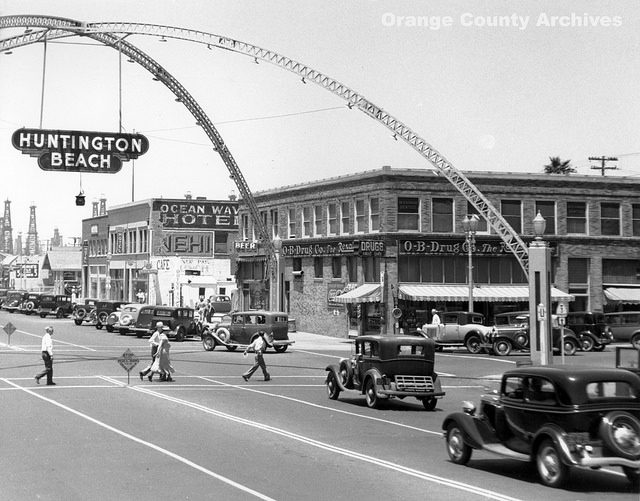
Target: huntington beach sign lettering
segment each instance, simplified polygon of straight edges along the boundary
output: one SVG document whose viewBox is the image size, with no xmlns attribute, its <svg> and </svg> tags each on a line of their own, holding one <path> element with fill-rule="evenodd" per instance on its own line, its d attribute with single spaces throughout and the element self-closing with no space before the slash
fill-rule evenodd
<svg viewBox="0 0 640 501">
<path fill-rule="evenodd" d="M 134 159 L 147 152 L 149 146 L 148 139 L 140 134 L 33 129 L 22 128 L 15 131 L 12 136 L 12 145 L 23 153 L 38 158 L 38 164 L 41 169 L 47 171 L 105 173 L 118 173 L 122 167 L 122 162 Z"/>
</svg>

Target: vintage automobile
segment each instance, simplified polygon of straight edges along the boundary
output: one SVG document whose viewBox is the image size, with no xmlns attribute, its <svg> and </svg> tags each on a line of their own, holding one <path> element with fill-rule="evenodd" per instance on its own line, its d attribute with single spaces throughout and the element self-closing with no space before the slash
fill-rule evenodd
<svg viewBox="0 0 640 501">
<path fill-rule="evenodd" d="M 515 321 L 515 325 L 507 326 L 496 326 L 494 330 L 483 336 L 482 348 L 489 353 L 501 356 L 507 356 L 513 351 L 529 351 L 529 313 L 524 313 L 517 317 Z M 565 355 L 572 356 L 576 353 L 580 345 L 580 341 L 571 329 L 564 328 L 564 351 Z M 563 332 L 557 322 L 557 318 L 554 314 L 552 324 L 552 330 L 553 350 L 557 352 L 561 352 L 562 343 L 561 342 Z"/>
<path fill-rule="evenodd" d="M 211 297 L 211 302 L 214 308 L 215 312 L 219 314 L 222 313 L 226 313 L 230 312 L 232 308 L 231 299 L 229 296 L 223 295 L 219 295 Z"/>
<path fill-rule="evenodd" d="M 4 288 L 0 288 L 0 307 L 6 300 L 7 296 L 9 292 L 9 289 Z"/>
<path fill-rule="evenodd" d="M 135 324 L 129 327 L 129 331 L 134 332 L 137 337 L 147 336 L 152 334 L 158 321 L 162 321 L 164 325 L 164 330 L 168 337 L 172 337 L 178 342 L 184 341 L 188 337 L 200 337 L 199 323 L 195 319 L 194 309 L 189 307 L 160 306 L 142 305 Z"/>
<path fill-rule="evenodd" d="M 202 335 L 203 348 L 207 351 L 213 351 L 218 344 L 224 346 L 230 351 L 234 351 L 240 346 L 248 346 L 257 336 L 262 331 L 273 335 L 273 346 L 275 351 L 280 353 L 286 351 L 289 345 L 295 342 L 288 337 L 288 313 L 259 310 L 252 311 L 234 312 L 227 316 L 214 328 L 204 328 Z"/>
<path fill-rule="evenodd" d="M 605 321 L 611 330 L 614 340 L 618 342 L 630 342 L 633 347 L 640 351 L 640 311 L 628 311 L 624 312 L 605 313 Z"/>
<path fill-rule="evenodd" d="M 30 292 L 25 296 L 24 296 L 22 301 L 18 308 L 19 311 L 27 315 L 30 315 L 36 312 L 39 306 L 42 297 L 42 293 L 38 292 Z"/>
<path fill-rule="evenodd" d="M 435 341 L 437 351 L 441 351 L 445 347 L 465 346 L 470 353 L 476 354 L 482 352 L 482 341 L 483 335 L 487 334 L 493 330 L 493 327 L 484 326 L 484 317 L 481 313 L 457 311 L 459 312 L 446 312 L 441 315 L 442 324 L 438 325 L 427 325 L 425 333 L 421 328 L 419 332 Z"/>
<path fill-rule="evenodd" d="M 140 312 L 146 305 L 138 303 L 131 303 L 122 306 L 120 309 L 110 314 L 107 319 L 106 329 L 110 332 L 117 331 L 121 334 L 125 334 L 128 332 L 134 327 Z"/>
<path fill-rule="evenodd" d="M 602 467 L 621 466 L 626 475 L 636 488 L 640 487 L 640 377 L 628 370 L 616 368 L 599 368 L 559 365 L 523 366 L 503 373 L 499 391 L 482 396 L 479 413 L 472 402 L 463 402 L 463 411 L 449 414 L 442 423 L 448 455 L 451 461 L 460 465 L 469 463 L 473 449 L 484 450 L 504 457 L 533 463 L 543 484 L 552 487 L 561 487 L 566 480 L 571 467 L 585 467 L 597 469 Z"/>
<path fill-rule="evenodd" d="M 610 328 L 607 324 L 603 313 L 583 312 L 569 312 L 566 318 L 566 326 L 575 332 L 581 343 L 581 347 L 583 351 L 602 351 L 609 344 L 613 341 L 613 335 Z"/>
<path fill-rule="evenodd" d="M 2 305 L 2 309 L 13 313 L 19 309 L 23 302 L 28 296 L 29 292 L 18 290 L 8 292 L 6 300 Z"/>
<path fill-rule="evenodd" d="M 74 321 L 75 325 L 79 326 L 85 323 L 91 324 L 95 323 L 96 310 L 95 310 L 98 300 L 94 298 L 85 298 L 84 300 L 80 299 L 73 306 L 71 317 Z"/>
<path fill-rule="evenodd" d="M 435 354 L 435 342 L 431 339 L 413 336 L 396 336 L 366 335 L 355 338 L 352 358 L 341 359 L 338 364 L 327 365 L 326 386 L 329 398 L 334 400 L 338 398 L 341 392 L 353 390 L 365 395 L 367 405 L 372 408 L 380 407 L 381 402 L 393 398 L 413 397 L 419 400 L 427 410 L 434 410 L 437 404 L 437 400 L 445 395 L 438 376 L 434 370 Z"/>
<path fill-rule="evenodd" d="M 37 311 L 40 317 L 44 318 L 49 314 L 53 315 L 57 318 L 63 318 L 69 316 L 72 311 L 72 302 L 70 296 L 66 295 L 43 294 L 40 299 L 40 303 Z"/>
<path fill-rule="evenodd" d="M 95 326 L 99 331 L 103 326 L 107 327 L 107 320 L 109 316 L 112 312 L 116 311 L 128 302 L 121 301 L 107 300 L 100 300 L 96 302 L 95 320 L 96 322 Z"/>
</svg>

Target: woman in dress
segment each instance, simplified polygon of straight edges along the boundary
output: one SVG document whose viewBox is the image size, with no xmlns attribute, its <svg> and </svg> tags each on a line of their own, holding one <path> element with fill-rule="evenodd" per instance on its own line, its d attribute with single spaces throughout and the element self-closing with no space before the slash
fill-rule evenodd
<svg viewBox="0 0 640 501">
<path fill-rule="evenodd" d="M 153 373 L 157 373 L 160 377 L 160 381 L 165 381 L 172 382 L 171 373 L 175 372 L 170 360 L 170 344 L 167 336 L 163 331 L 159 337 L 159 343 L 156 357 L 152 365 L 151 370 Z"/>
</svg>

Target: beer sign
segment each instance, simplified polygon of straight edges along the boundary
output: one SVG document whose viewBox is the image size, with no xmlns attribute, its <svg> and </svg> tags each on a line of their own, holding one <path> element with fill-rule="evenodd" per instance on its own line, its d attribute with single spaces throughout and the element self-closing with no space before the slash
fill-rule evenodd
<svg viewBox="0 0 640 501">
<path fill-rule="evenodd" d="M 122 162 L 137 158 L 148 151 L 149 144 L 147 138 L 140 134 L 34 129 L 21 128 L 15 131 L 12 136 L 12 145 L 23 153 L 38 158 L 38 164 L 41 169 L 47 171 L 78 172 L 107 173 L 118 173 L 122 167 Z"/>
</svg>

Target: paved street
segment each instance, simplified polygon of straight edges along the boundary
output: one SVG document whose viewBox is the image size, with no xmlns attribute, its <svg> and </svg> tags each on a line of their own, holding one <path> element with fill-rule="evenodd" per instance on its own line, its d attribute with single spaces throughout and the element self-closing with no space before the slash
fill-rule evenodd
<svg viewBox="0 0 640 501">
<path fill-rule="evenodd" d="M 542 488 L 528 464 L 502 460 L 477 452 L 467 468 L 448 462 L 440 429 L 443 417 L 467 398 L 477 402 L 481 391 L 504 369 L 515 366 L 518 355 L 501 359 L 469 355 L 460 350 L 438 354 L 436 362 L 447 393 L 435 412 L 427 412 L 418 401 L 394 401 L 381 410 L 368 409 L 362 396 L 342 394 L 338 401 L 328 400 L 324 387 L 325 365 L 351 352 L 349 342 L 303 333 L 291 333 L 297 344 L 284 354 L 268 353 L 265 358 L 273 379 L 265 383 L 258 373 L 246 384 L 240 376 L 252 360 L 219 348 L 207 353 L 196 340 L 172 344 L 173 364 L 176 369 L 175 383 L 141 382 L 136 375 L 148 360 L 147 341 L 85 326 L 77 327 L 69 320 L 48 320 L 0 311 L 0 326 L 12 322 L 17 328 L 9 343 L 4 331 L 0 335 L 0 395 L 3 428 L 0 467 L 3 479 L 0 500 L 33 499 L 342 499 L 542 499 L 637 499 L 620 471 L 575 471 L 565 491 Z M 32 376 L 41 369 L 39 338 L 46 324 L 54 324 L 54 388 L 36 384 Z M 570 359 L 570 363 L 613 364 L 613 350 L 579 355 Z M 127 373 L 116 360 L 129 348 L 140 360 L 127 384 Z"/>
</svg>

